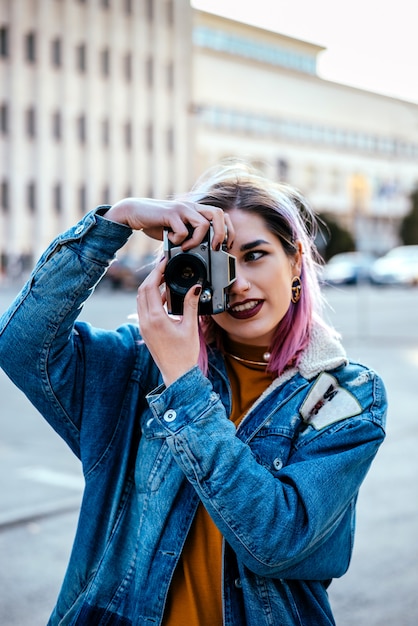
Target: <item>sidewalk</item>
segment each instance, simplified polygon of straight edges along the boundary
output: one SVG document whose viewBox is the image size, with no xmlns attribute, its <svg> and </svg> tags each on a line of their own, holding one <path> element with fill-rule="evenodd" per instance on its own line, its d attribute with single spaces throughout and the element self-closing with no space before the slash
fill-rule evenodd
<svg viewBox="0 0 418 626">
<path fill-rule="evenodd" d="M 68 510 L 76 510 L 79 506 L 83 485 L 79 462 L 67 447 L 56 435 L 49 425 L 42 420 L 37 412 L 0 369 L 0 397 L 3 401 L 0 410 L 0 423 L 2 435 L 0 446 L 0 530 L 12 525 L 25 523 Z"/>
</svg>

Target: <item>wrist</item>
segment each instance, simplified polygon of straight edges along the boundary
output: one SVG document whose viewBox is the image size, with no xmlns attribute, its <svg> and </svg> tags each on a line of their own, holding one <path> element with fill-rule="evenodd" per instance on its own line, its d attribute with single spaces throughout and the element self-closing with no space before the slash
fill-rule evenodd
<svg viewBox="0 0 418 626">
<path fill-rule="evenodd" d="M 103 217 L 111 221 L 116 222 L 123 225 L 131 226 L 129 218 L 129 200 L 125 199 L 118 202 L 110 207 L 110 208 Z"/>
<path fill-rule="evenodd" d="M 164 383 L 167 388 L 174 383 L 188 372 L 194 368 L 196 364 L 192 363 L 189 365 L 185 365 L 181 367 L 163 368 L 160 369 L 161 373 Z"/>
</svg>

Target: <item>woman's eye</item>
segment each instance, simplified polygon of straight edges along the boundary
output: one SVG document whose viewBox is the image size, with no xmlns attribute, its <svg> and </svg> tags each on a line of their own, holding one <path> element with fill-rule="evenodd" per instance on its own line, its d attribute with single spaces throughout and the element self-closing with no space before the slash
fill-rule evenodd
<svg viewBox="0 0 418 626">
<path fill-rule="evenodd" d="M 266 253 L 262 251 L 251 251 L 245 254 L 245 261 L 251 262 L 259 259 L 265 255 Z"/>
</svg>

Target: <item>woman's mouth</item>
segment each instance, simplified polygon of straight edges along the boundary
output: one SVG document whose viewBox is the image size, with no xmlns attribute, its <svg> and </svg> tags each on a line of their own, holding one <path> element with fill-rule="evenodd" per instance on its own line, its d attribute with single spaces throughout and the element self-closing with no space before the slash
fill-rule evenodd
<svg viewBox="0 0 418 626">
<path fill-rule="evenodd" d="M 254 316 L 259 312 L 263 305 L 264 300 L 247 300 L 230 306 L 227 310 L 228 314 L 237 319 L 246 319 L 250 318 Z"/>
</svg>

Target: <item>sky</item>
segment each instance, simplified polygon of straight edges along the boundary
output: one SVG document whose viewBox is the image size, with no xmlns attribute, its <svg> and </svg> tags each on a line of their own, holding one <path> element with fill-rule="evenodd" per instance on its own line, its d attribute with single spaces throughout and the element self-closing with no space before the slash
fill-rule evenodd
<svg viewBox="0 0 418 626">
<path fill-rule="evenodd" d="M 386 3 L 381 0 L 190 0 L 193 7 L 271 30 L 325 47 L 326 51 L 319 53 L 317 69 L 320 77 L 408 101 L 418 103 L 418 35 L 415 0 L 398 0 Z"/>
</svg>

